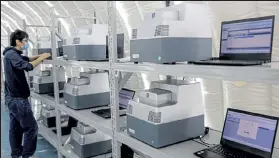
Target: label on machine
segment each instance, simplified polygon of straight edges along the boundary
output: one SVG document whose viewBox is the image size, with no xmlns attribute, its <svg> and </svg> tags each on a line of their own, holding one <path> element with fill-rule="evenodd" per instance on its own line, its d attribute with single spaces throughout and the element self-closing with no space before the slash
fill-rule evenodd
<svg viewBox="0 0 279 158">
<path fill-rule="evenodd" d="M 133 134 L 135 134 L 135 130 L 134 130 L 130 128 L 129 127 L 129 132 Z"/>
<path fill-rule="evenodd" d="M 73 40 L 73 44 L 79 44 L 80 42 L 80 38 L 74 38 Z"/>
<path fill-rule="evenodd" d="M 134 54 L 133 53 L 132 58 L 139 58 L 139 54 Z"/>
</svg>

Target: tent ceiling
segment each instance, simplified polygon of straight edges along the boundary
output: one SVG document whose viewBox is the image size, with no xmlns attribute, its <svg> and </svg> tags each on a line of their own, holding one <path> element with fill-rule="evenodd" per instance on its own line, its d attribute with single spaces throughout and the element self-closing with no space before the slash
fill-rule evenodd
<svg viewBox="0 0 279 158">
<path fill-rule="evenodd" d="M 107 23 L 107 1 L 1 1 L 1 35 L 6 34 L 7 31 L 4 29 L 7 23 L 10 25 L 11 29 L 22 28 L 22 21 L 21 19 L 25 17 L 27 24 L 50 25 L 49 14 L 50 16 L 50 7 L 54 6 L 56 15 L 73 16 L 80 16 L 93 17 L 95 10 L 97 17 L 97 21 L 100 23 Z M 131 29 L 137 26 L 142 20 L 146 13 L 164 7 L 166 3 L 163 1 L 117 1 L 117 31 L 125 34 L 126 38 L 126 47 L 129 47 L 129 37 L 131 33 Z M 272 6 L 276 10 L 278 6 L 279 2 L 242 2 L 241 6 L 239 2 L 217 2 L 195 1 L 186 1 L 193 3 L 205 3 L 210 5 L 213 10 L 221 15 L 224 10 L 229 10 L 237 5 L 239 10 L 246 10 L 245 14 L 237 12 L 226 14 L 226 20 L 234 19 L 236 17 L 241 18 L 257 16 L 251 10 L 251 8 L 256 8 L 262 12 L 257 15 L 263 15 L 270 14 L 269 12 Z M 87 24 L 93 23 L 93 20 L 75 19 L 63 19 L 63 23 L 61 19 L 64 30 L 69 34 L 71 28 L 75 28 Z M 48 36 L 50 30 L 46 28 L 41 28 L 37 29 L 33 28 L 28 28 L 27 31 L 30 34 L 36 35 L 36 29 L 39 36 Z M 268 10 L 264 9 L 267 5 L 270 9 Z M 181 1 L 173 1 L 176 3 Z M 129 48 L 125 49 L 129 51 Z"/>
<path fill-rule="evenodd" d="M 4 1 L 6 2 L 1 1 L 1 18 L 10 24 L 11 29 L 13 30 L 19 27 L 22 28 L 22 18 L 26 17 L 27 23 L 30 24 L 45 25 L 49 25 L 49 16 L 50 12 L 49 7 L 54 6 L 56 11 L 58 15 L 75 16 L 81 16 L 94 17 L 94 11 L 96 11 L 97 17 L 99 23 L 107 23 L 107 18 L 106 1 L 43 1 Z M 124 18 L 132 16 L 137 16 L 137 19 L 140 18 L 140 14 L 159 8 L 164 7 L 164 1 L 156 1 L 158 2 L 146 1 L 142 2 L 138 1 L 128 1 L 126 2 L 122 1 L 118 1 L 117 8 L 120 16 L 125 16 Z M 93 20 L 75 19 L 65 19 L 66 23 L 71 27 L 79 27 L 83 25 L 93 23 Z M 49 34 L 48 29 L 40 28 L 38 30 L 40 35 L 44 36 Z M 26 30 L 30 33 L 35 32 L 35 28 L 31 29 Z M 119 26 L 125 27 L 125 22 L 123 22 Z M 123 18 L 124 17 L 118 17 L 118 22 L 120 22 L 119 18 Z M 2 22 L 1 20 L 1 25 L 6 25 Z M 124 15 L 121 14 L 124 12 Z"/>
<path fill-rule="evenodd" d="M 94 17 L 94 10 L 96 13 L 98 23 L 107 23 L 107 5 L 106 1 L 1 1 L 1 30 L 4 29 L 0 34 L 7 34 L 5 28 L 7 28 L 6 23 L 8 23 L 10 28 L 13 30 L 20 28 L 22 29 L 22 19 L 25 18 L 28 25 L 50 25 L 49 14 L 50 16 L 50 7 L 54 6 L 55 10 L 55 14 L 59 15 L 68 16 L 79 16 Z M 164 1 L 117 1 L 117 32 L 121 32 L 125 34 L 126 38 L 127 48 L 129 42 L 128 38 L 131 31 L 131 28 L 138 24 L 142 19 L 145 13 L 156 9 L 164 7 L 165 4 Z M 68 35 L 70 29 L 79 27 L 84 25 L 93 23 L 93 19 L 63 19 L 62 26 L 67 30 L 65 27 L 68 27 Z M 50 30 L 47 28 L 27 28 L 27 32 L 34 38 L 36 34 L 39 36 L 47 36 L 50 34 Z"/>
</svg>

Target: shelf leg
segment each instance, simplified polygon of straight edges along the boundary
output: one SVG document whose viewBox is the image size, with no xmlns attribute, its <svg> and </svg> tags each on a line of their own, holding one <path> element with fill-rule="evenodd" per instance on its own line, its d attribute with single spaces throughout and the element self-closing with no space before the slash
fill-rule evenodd
<svg viewBox="0 0 279 158">
<path fill-rule="evenodd" d="M 112 157 L 115 158 L 121 158 L 120 144 L 116 139 L 116 133 L 120 131 L 119 122 L 119 85 L 118 80 L 116 77 L 117 75 L 113 68 L 113 64 L 117 62 L 117 53 L 116 26 L 116 1 L 107 1 L 108 19 L 108 39 L 109 59 L 109 74 L 110 94 L 111 111 L 112 131 Z"/>
<path fill-rule="evenodd" d="M 61 152 L 62 142 L 61 125 L 61 112 L 57 107 L 57 106 L 59 103 L 59 90 L 57 74 L 57 66 L 55 65 L 53 65 L 53 70 L 52 68 L 54 86 L 55 107 L 56 115 L 56 124 L 58 144 L 57 143 L 58 158 L 63 158 L 63 156 Z M 50 13 L 51 19 L 51 38 L 52 56 L 52 60 L 56 60 L 57 59 L 56 44 L 56 40 L 55 21 L 54 8 L 51 8 L 51 15 Z"/>
</svg>

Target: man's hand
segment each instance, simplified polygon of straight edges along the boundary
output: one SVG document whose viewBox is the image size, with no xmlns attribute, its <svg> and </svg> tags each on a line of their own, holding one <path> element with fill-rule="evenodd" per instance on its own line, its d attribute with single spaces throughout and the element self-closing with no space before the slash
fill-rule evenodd
<svg viewBox="0 0 279 158">
<path fill-rule="evenodd" d="M 50 57 L 52 55 L 49 53 L 44 53 L 42 54 L 41 54 L 39 58 L 32 62 L 30 63 L 33 65 L 33 69 L 34 68 L 38 65 L 44 60 Z"/>
<path fill-rule="evenodd" d="M 51 55 L 50 53 L 44 53 L 40 55 L 40 58 L 44 60 L 45 59 L 49 58 Z"/>
</svg>

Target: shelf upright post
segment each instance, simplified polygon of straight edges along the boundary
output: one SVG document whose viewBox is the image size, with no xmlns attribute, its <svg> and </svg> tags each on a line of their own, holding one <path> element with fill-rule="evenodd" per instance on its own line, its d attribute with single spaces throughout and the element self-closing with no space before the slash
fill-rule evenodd
<svg viewBox="0 0 279 158">
<path fill-rule="evenodd" d="M 53 64 L 52 73 L 53 73 L 54 89 L 55 104 L 56 118 L 56 124 L 58 144 L 57 143 L 58 158 L 62 158 L 63 157 L 61 151 L 60 153 L 62 145 L 62 141 L 61 136 L 62 138 L 61 131 L 61 112 L 57 107 L 57 106 L 59 103 L 59 92 L 57 74 L 57 66 Z M 56 42 L 55 37 L 56 37 L 55 24 L 54 10 L 53 6 L 50 10 L 51 14 L 50 13 L 51 19 L 51 44 L 52 56 L 52 60 L 56 60 L 57 58 L 56 46 Z"/>
<path fill-rule="evenodd" d="M 11 42 L 10 44 L 10 39 L 11 31 L 9 27 L 7 27 L 7 34 L 8 46 L 10 46 Z"/>
<path fill-rule="evenodd" d="M 23 31 L 27 32 L 27 28 L 25 19 L 22 19 L 22 23 Z M 28 50 L 25 50 L 25 51 L 24 55 L 27 56 L 28 56 Z"/>
<path fill-rule="evenodd" d="M 107 1 L 108 21 L 108 39 L 109 59 L 109 74 L 110 94 L 111 113 L 112 129 L 112 157 L 115 158 L 119 158 L 121 157 L 120 144 L 116 139 L 116 134 L 120 131 L 119 122 L 119 97 L 118 84 L 118 80 L 116 77 L 116 72 L 113 67 L 113 66 L 117 61 L 117 53 L 116 26 L 116 1 Z"/>
<path fill-rule="evenodd" d="M 2 81 L 5 81 L 6 77 L 5 79 L 4 66 L 4 60 L 3 62 L 4 57 L 2 53 L 1 56 L 1 74 L 2 72 L 1 79 L 1 88 L 3 86 L 4 88 L 4 82 Z M 7 27 L 3 26 L 6 28 L 7 32 L 7 39 L 8 43 L 7 46 L 3 46 L 5 47 L 9 47 L 11 45 L 10 40 L 11 31 L 9 27 Z M 9 110 L 8 109 L 8 107 L 7 106 L 3 106 L 5 107 L 5 111 Z"/>
<path fill-rule="evenodd" d="M 38 28 L 36 26 L 36 41 L 35 45 L 36 43 L 36 48 L 38 48 L 38 38 L 39 40 L 38 35 Z"/>
<path fill-rule="evenodd" d="M 5 47 L 7 47 L 11 46 L 10 39 L 11 31 L 9 27 L 5 27 L 7 31 L 7 37 L 8 45 Z M 3 63 L 4 55 L 3 57 L 1 53 L 1 55 L 2 59 L 1 57 L 2 61 L 1 59 L 2 66 L 1 66 L 4 79 L 5 78 L 4 74 L 5 76 L 4 71 L 4 67 Z M 3 81 L 2 79 L 1 81 Z"/>
<path fill-rule="evenodd" d="M 25 74 L 27 81 L 29 88 L 30 86 L 30 77 L 29 72 L 25 72 Z M 22 19 L 23 31 L 27 32 L 27 28 L 25 19 Z M 24 55 L 27 56 L 28 56 L 28 51 L 26 48 Z M 28 99 L 31 105 L 31 97 L 28 98 Z"/>
</svg>

